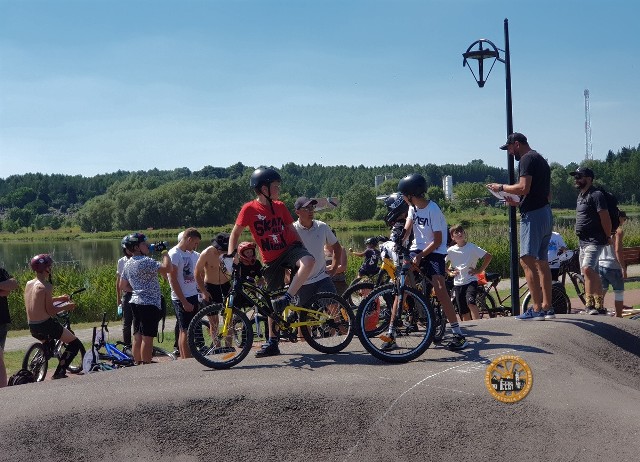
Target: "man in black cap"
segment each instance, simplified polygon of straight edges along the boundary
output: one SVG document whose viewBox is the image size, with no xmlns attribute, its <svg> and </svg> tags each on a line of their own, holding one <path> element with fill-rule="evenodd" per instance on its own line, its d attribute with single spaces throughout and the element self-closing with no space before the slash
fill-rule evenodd
<svg viewBox="0 0 640 462">
<path fill-rule="evenodd" d="M 506 200 L 509 206 L 519 206 L 521 216 L 520 223 L 520 260 L 531 295 L 533 306 L 516 318 L 522 320 L 537 320 L 554 319 L 555 315 L 551 301 L 552 277 L 548 262 L 548 246 L 552 234 L 553 218 L 549 202 L 550 194 L 550 168 L 546 160 L 529 146 L 526 136 L 516 132 L 508 136 L 507 141 L 500 149 L 505 150 L 518 161 L 519 181 L 512 185 L 492 183 L 486 186 L 494 192 L 502 191 L 520 196 L 520 202 Z"/>
<path fill-rule="evenodd" d="M 611 243 L 612 227 L 606 197 L 602 192 L 593 186 L 594 174 L 590 168 L 580 167 L 569 174 L 574 177 L 575 186 L 579 191 L 577 199 L 575 231 L 579 239 L 580 255 L 580 265 L 585 281 L 585 313 L 591 315 L 606 314 L 603 305 L 603 292 L 601 280 L 599 275 L 598 260 L 601 253 L 606 246 Z"/>
</svg>

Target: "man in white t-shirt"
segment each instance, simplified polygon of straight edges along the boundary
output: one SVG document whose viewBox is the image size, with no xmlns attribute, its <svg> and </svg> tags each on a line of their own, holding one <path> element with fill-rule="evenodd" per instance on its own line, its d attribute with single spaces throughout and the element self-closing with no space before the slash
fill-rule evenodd
<svg viewBox="0 0 640 462">
<path fill-rule="evenodd" d="M 314 220 L 314 214 L 317 201 L 303 196 L 298 198 L 294 205 L 295 212 L 299 219 L 293 224 L 307 250 L 315 259 L 313 270 L 297 294 L 299 298 L 299 304 L 303 307 L 313 294 L 320 292 L 328 292 L 337 293 L 331 277 L 338 266 L 338 262 L 334 260 L 342 254 L 342 247 L 328 225 L 322 221 Z M 331 265 L 326 266 L 324 246 L 331 248 L 334 261 Z"/>
<path fill-rule="evenodd" d="M 195 228 L 186 228 L 181 241 L 169 251 L 172 267 L 169 277 L 172 303 L 176 314 L 176 321 L 180 329 L 178 343 L 181 359 L 190 358 L 191 354 L 188 345 L 187 331 L 190 322 L 198 310 L 199 305 L 198 294 L 198 288 L 195 275 L 195 264 L 197 260 L 193 253 L 200 243 L 201 235 Z"/>
</svg>

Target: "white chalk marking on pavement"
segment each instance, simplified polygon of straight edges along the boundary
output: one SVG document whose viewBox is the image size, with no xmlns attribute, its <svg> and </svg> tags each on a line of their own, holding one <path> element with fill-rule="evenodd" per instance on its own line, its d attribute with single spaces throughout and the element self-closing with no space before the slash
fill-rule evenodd
<svg viewBox="0 0 640 462">
<path fill-rule="evenodd" d="M 360 438 L 348 452 L 344 459 L 345 461 L 351 457 L 361 443 L 377 424 L 385 418 L 402 398 L 429 379 L 433 378 L 464 366 L 468 366 L 466 361 L 461 364 L 453 366 L 425 377 L 400 394 L 388 407 L 382 415 L 371 424 L 364 437 Z M 509 349 L 502 352 L 489 354 L 484 358 L 480 358 L 480 362 L 486 362 L 486 357 L 497 356 L 505 354 L 515 350 Z M 449 391 L 456 391 L 448 388 L 444 388 Z M 474 363 L 479 361 L 470 361 Z"/>
</svg>

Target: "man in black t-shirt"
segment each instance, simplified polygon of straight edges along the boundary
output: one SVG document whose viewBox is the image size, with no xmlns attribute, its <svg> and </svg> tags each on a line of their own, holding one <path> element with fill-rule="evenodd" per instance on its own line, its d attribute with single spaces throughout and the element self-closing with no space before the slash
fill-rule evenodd
<svg viewBox="0 0 640 462">
<path fill-rule="evenodd" d="M 18 288 L 18 283 L 4 268 L 0 268 L 0 388 L 7 386 L 7 378 L 3 355 L 8 329 L 11 322 L 7 298 L 10 292 Z"/>
<path fill-rule="evenodd" d="M 533 306 L 515 319 L 524 320 L 543 320 L 556 318 L 551 301 L 552 277 L 548 262 L 548 248 L 553 226 L 553 218 L 549 202 L 550 194 L 550 168 L 546 160 L 529 146 L 526 136 L 521 133 L 513 133 L 508 136 L 507 141 L 500 149 L 505 150 L 519 162 L 519 179 L 516 184 L 508 185 L 493 183 L 486 186 L 494 192 L 502 191 L 520 196 L 520 202 L 506 200 L 509 206 L 519 206 L 521 216 L 520 225 L 520 260 L 531 295 Z"/>
<path fill-rule="evenodd" d="M 575 230 L 579 239 L 580 255 L 580 265 L 585 281 L 585 313 L 591 315 L 606 314 L 603 304 L 604 294 L 598 268 L 599 257 L 605 246 L 611 243 L 612 226 L 605 194 L 593 187 L 594 172 L 589 168 L 581 167 L 570 173 L 574 178 L 575 186 L 579 191 L 576 209 L 576 221 Z"/>
</svg>

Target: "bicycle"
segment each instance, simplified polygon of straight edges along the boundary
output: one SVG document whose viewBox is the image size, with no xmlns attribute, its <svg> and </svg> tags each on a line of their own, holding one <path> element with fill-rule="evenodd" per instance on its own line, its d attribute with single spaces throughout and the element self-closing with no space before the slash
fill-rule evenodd
<svg viewBox="0 0 640 462">
<path fill-rule="evenodd" d="M 367 276 L 355 278 L 349 287 L 343 292 L 342 296 L 355 310 L 359 306 L 362 300 L 370 293 L 372 289 L 381 285 L 388 283 L 396 277 L 396 264 L 393 259 L 395 255 L 384 245 L 381 251 L 381 258 L 382 262 L 379 270 L 373 279 Z"/>
<path fill-rule="evenodd" d="M 273 318 L 280 337 L 293 342 L 297 341 L 297 329 L 301 328 L 302 335 L 308 344 L 316 350 L 325 353 L 338 353 L 348 346 L 354 334 L 353 314 L 347 302 L 338 294 L 321 292 L 312 296 L 304 308 L 290 304 L 280 316 L 272 310 L 271 299 L 285 291 L 268 292 L 257 286 L 254 282 L 242 277 L 240 265 L 234 260 L 231 273 L 231 290 L 224 304 L 213 304 L 199 310 L 189 325 L 188 334 L 189 347 L 195 359 L 205 366 L 215 369 L 227 369 L 241 362 L 251 350 L 255 334 L 252 323 L 242 309 L 235 305 L 236 299 L 249 300 L 253 305 L 253 310 L 262 316 Z M 203 329 L 201 321 L 206 318 L 213 320 L 214 326 L 210 329 Z"/>
<path fill-rule="evenodd" d="M 503 297 L 500 294 L 497 287 L 502 278 L 498 273 L 485 272 L 485 276 L 487 284 L 479 284 L 476 299 L 476 304 L 480 313 L 481 319 L 487 313 L 491 319 L 497 316 L 512 316 L 512 307 L 505 304 L 511 297 L 510 293 Z M 557 281 L 553 281 L 552 286 L 552 306 L 556 314 L 563 314 L 570 313 L 571 305 L 563 285 Z M 531 299 L 530 289 L 529 291 L 526 281 L 519 285 L 519 298 L 522 300 L 521 309 L 522 314 L 528 309 Z M 490 294 L 493 289 L 494 295 Z"/>
<path fill-rule="evenodd" d="M 579 261 L 579 250 L 574 251 L 568 250 L 561 254 L 555 259 L 550 262 L 560 261 L 559 280 L 552 283 L 552 305 L 556 314 L 572 314 L 571 302 L 566 292 L 566 278 L 569 277 L 575 292 L 584 305 L 586 305 L 584 279 L 580 272 Z M 528 307 L 531 297 L 528 292 L 522 302 L 522 313 Z"/>
<path fill-rule="evenodd" d="M 56 340 L 51 339 L 44 342 L 37 342 L 31 345 L 27 350 L 22 362 L 22 369 L 26 369 L 32 372 L 36 382 L 42 382 L 46 377 L 49 359 L 55 358 L 59 360 L 63 353 L 65 345 L 60 339 Z M 81 347 L 73 361 L 67 365 L 66 370 L 73 374 L 79 374 L 82 370 L 82 360 L 86 352 L 85 346 Z M 72 333 L 70 317 L 70 312 L 63 311 L 56 315 L 61 324 Z M 80 288 L 70 294 L 69 299 L 72 300 L 73 296 L 78 294 L 86 290 L 86 288 Z"/>
<path fill-rule="evenodd" d="M 435 316 L 430 298 L 424 295 L 422 291 L 407 285 L 407 277 L 412 269 L 412 263 L 407 260 L 409 250 L 399 245 L 397 251 L 399 260 L 402 264 L 398 273 L 393 282 L 375 288 L 363 301 L 358 308 L 356 319 L 356 327 L 359 339 L 365 349 L 375 357 L 383 361 L 394 363 L 403 363 L 415 359 L 425 352 L 433 341 L 435 328 Z M 382 349 L 383 344 L 389 340 L 385 335 L 379 335 L 388 329 L 392 321 L 396 329 L 396 348 L 389 350 Z M 391 319 L 394 306 L 397 307 L 395 319 Z"/>
</svg>

